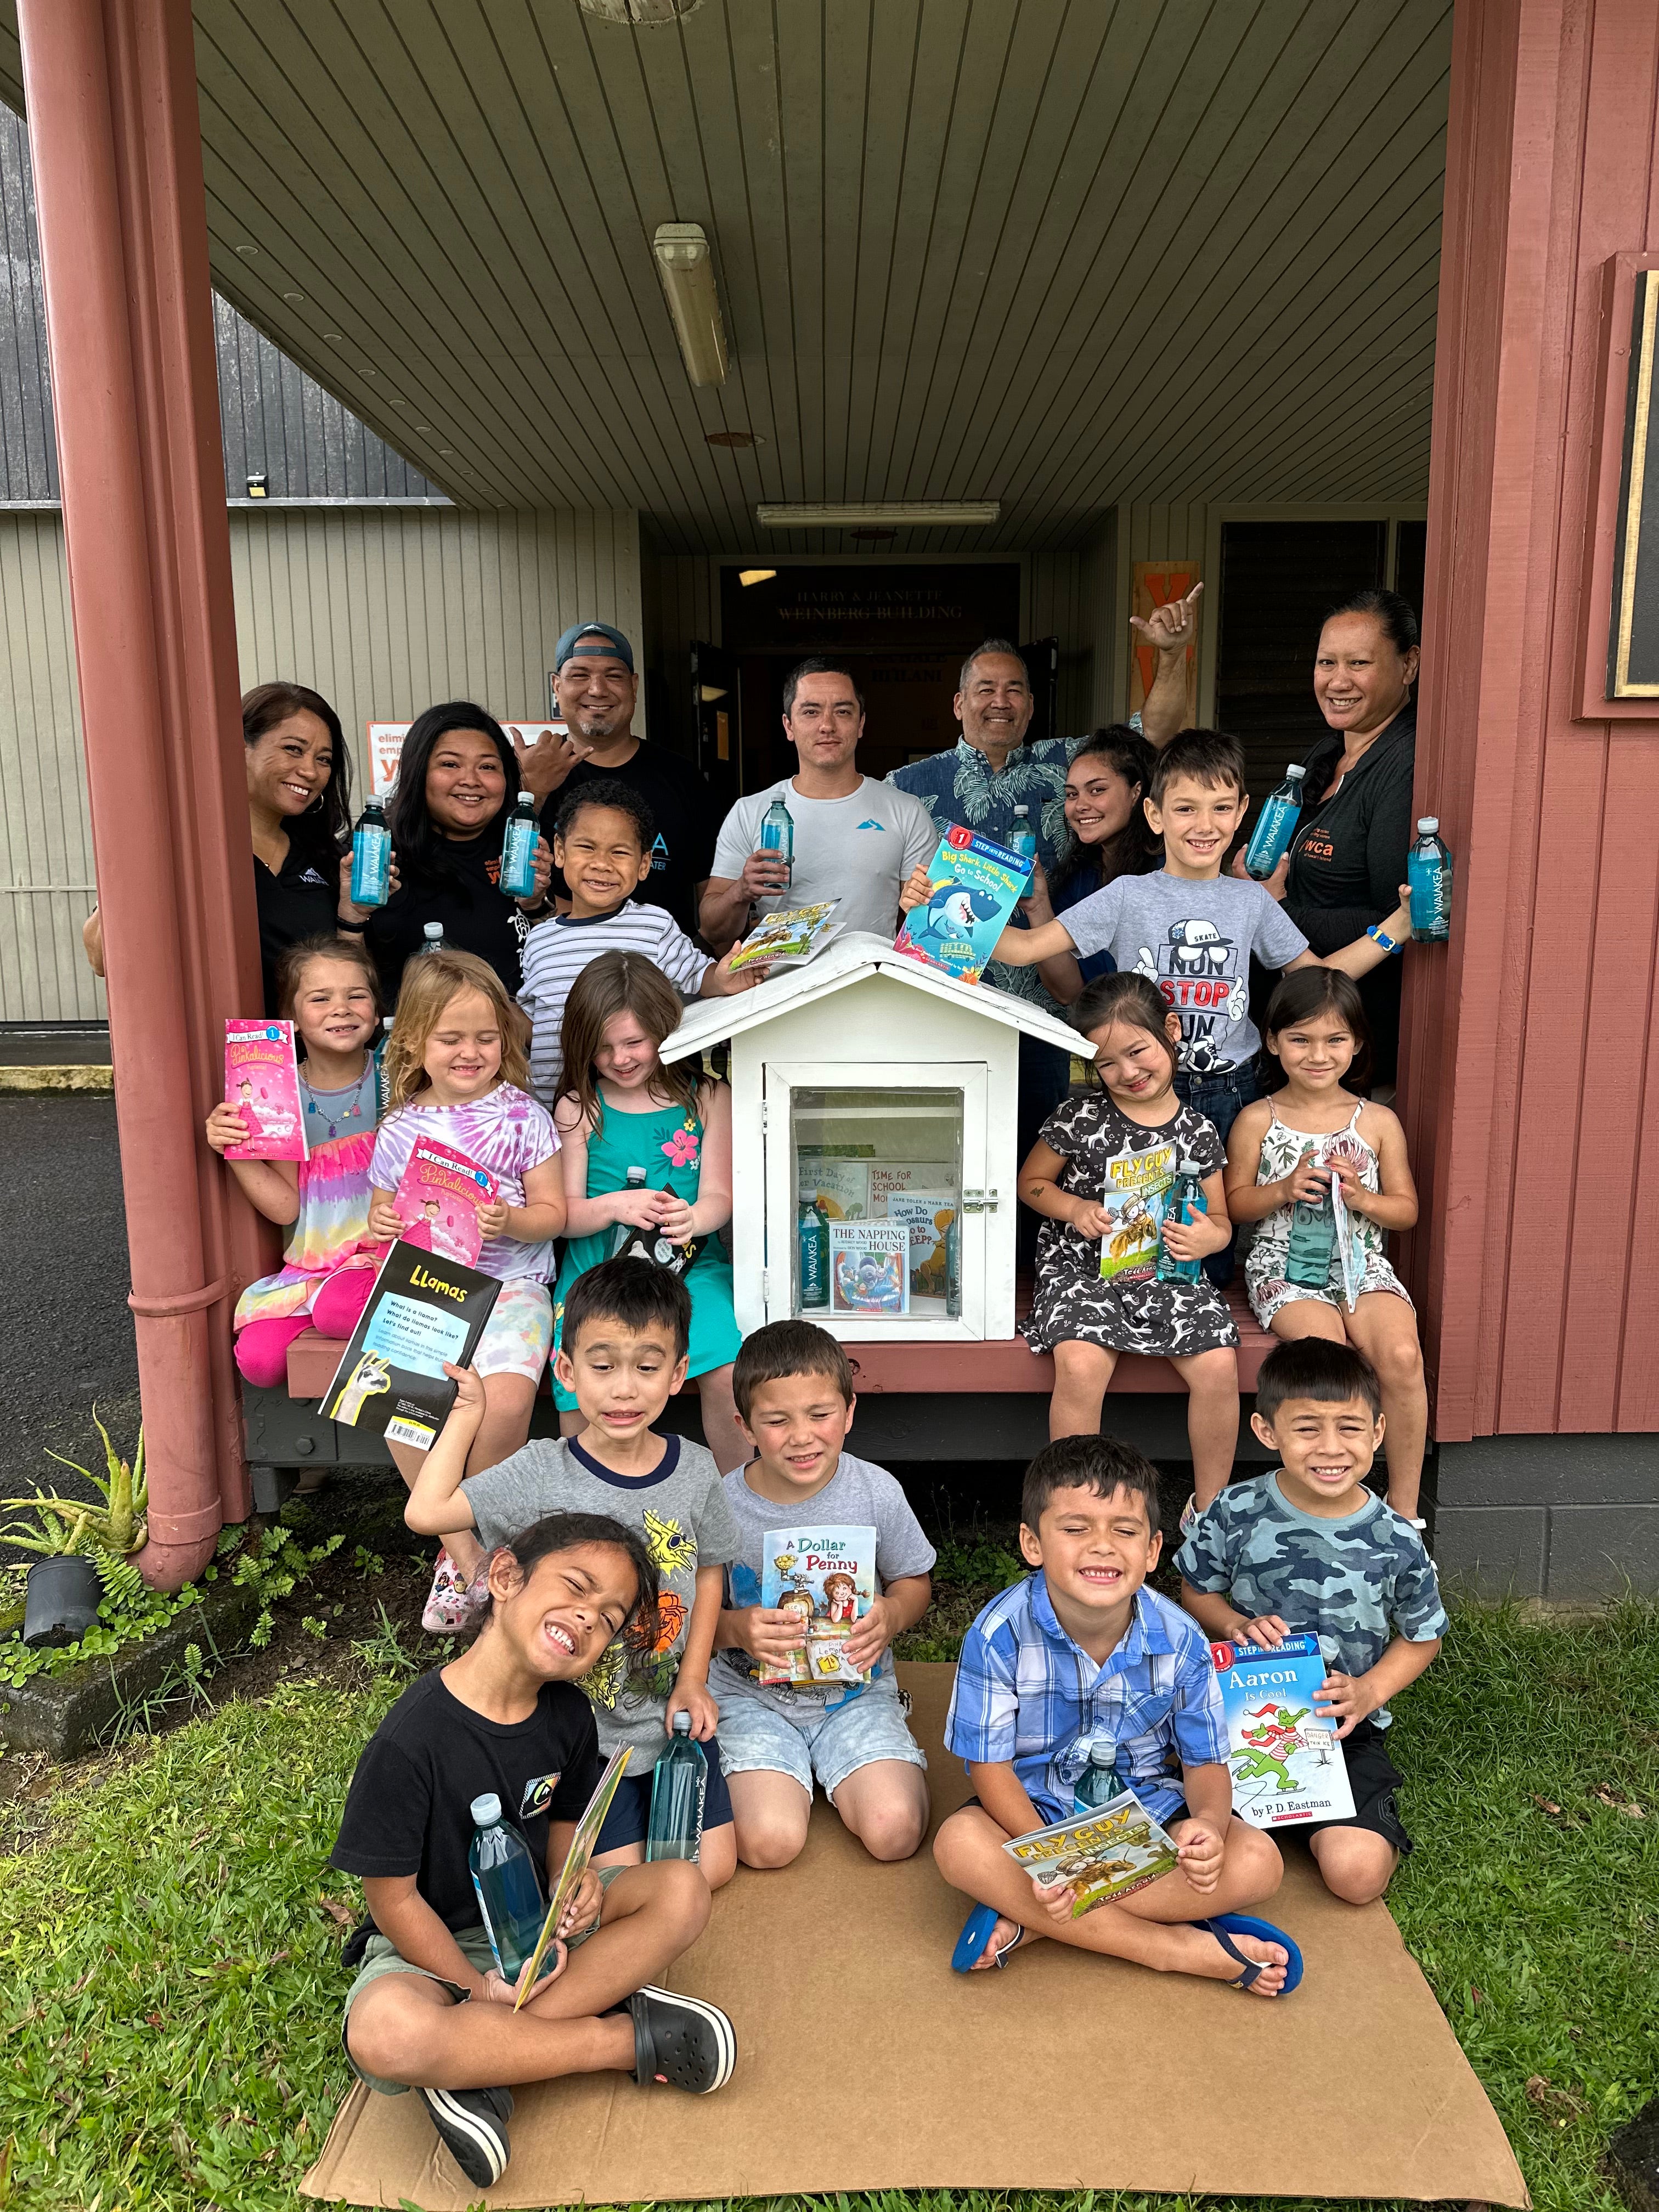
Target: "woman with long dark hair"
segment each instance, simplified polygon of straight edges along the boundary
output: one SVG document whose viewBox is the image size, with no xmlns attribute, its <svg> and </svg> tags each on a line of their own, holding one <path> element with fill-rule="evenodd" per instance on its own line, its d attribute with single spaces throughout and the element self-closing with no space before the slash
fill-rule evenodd
<svg viewBox="0 0 1659 2212">
<path fill-rule="evenodd" d="M 1127 724 L 1098 728 L 1073 753 L 1065 781 L 1064 812 L 1069 836 L 1050 885 L 1039 861 L 1025 912 L 1032 927 L 1052 920 L 1122 875 L 1144 874 L 1163 865 L 1163 842 L 1151 830 L 1142 802 L 1151 785 L 1153 751 L 1140 732 Z M 1042 965 L 1038 973 L 1054 997 L 1067 1006 L 1076 1000 L 1085 984 L 1113 971 L 1115 964 L 1109 952 L 1081 958 L 1067 953 Z"/>
<path fill-rule="evenodd" d="M 538 841 L 535 889 L 529 898 L 514 902 L 498 887 L 505 828 L 521 785 L 514 747 L 495 717 L 472 702 L 453 702 L 430 707 L 412 723 L 404 743 L 396 786 L 387 808 L 387 822 L 400 875 L 400 887 L 385 906 L 368 916 L 365 933 L 389 1004 L 395 1004 L 404 963 L 425 947 L 427 925 L 440 924 L 446 949 L 476 954 L 493 969 L 511 996 L 520 988 L 520 951 L 532 921 L 547 912 L 551 853 L 544 839 Z"/>
</svg>

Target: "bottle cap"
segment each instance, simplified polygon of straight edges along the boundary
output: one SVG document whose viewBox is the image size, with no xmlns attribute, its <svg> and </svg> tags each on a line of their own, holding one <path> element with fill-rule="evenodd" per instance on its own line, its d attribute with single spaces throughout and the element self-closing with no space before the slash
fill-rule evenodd
<svg viewBox="0 0 1659 2212">
<path fill-rule="evenodd" d="M 1115 1765 L 1115 1746 L 1108 1740 L 1092 1737 L 1090 1741 L 1090 1761 L 1092 1765 L 1103 1767 Z"/>
<path fill-rule="evenodd" d="M 428 939 L 441 939 L 443 933 L 442 925 L 438 922 L 429 922 L 424 926 L 424 935 Z"/>
<path fill-rule="evenodd" d="M 1287 767 L 1286 773 L 1287 778 L 1292 778 L 1299 781 L 1304 777 L 1306 773 L 1305 765 L 1298 763 L 1289 763 Z"/>
<path fill-rule="evenodd" d="M 1202 1172 L 1200 1164 L 1194 1160 L 1183 1158 L 1178 1161 L 1177 1172 L 1182 1175 L 1189 1175 L 1201 1177 Z"/>
<path fill-rule="evenodd" d="M 1420 834 L 1428 835 L 1437 832 L 1439 825 L 1437 817 L 1424 817 L 1418 820 L 1417 827 Z"/>
<path fill-rule="evenodd" d="M 676 1712 L 673 1718 L 673 1733 L 675 1736 L 690 1737 L 691 1724 L 690 1712 L 683 1709 Z"/>
<path fill-rule="evenodd" d="M 476 1826 L 484 1827 L 494 1825 L 501 1820 L 502 1808 L 499 1796 L 494 1793 L 485 1793 L 474 1799 L 471 1805 L 471 1815 Z"/>
<path fill-rule="evenodd" d="M 1029 809 L 1026 805 L 1016 805 L 1013 810 L 1016 817 L 1024 817 L 1028 816 Z"/>
</svg>

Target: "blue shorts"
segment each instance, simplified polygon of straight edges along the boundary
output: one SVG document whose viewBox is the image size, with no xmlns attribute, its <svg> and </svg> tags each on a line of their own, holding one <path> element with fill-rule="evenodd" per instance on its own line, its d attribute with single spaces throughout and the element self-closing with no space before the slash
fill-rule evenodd
<svg viewBox="0 0 1659 2212">
<path fill-rule="evenodd" d="M 647 1835 L 653 1769 L 647 1768 L 642 1774 L 623 1776 L 593 1849 L 597 1856 L 620 1847 L 644 1842 Z M 710 1738 L 702 1743 L 708 1767 L 704 1803 L 703 1826 L 706 1832 L 732 1823 L 732 1813 L 717 1740 Z"/>
<path fill-rule="evenodd" d="M 926 1757 L 908 1731 L 905 1706 L 890 1674 L 826 1712 L 821 1704 L 759 1686 L 734 1687 L 717 1674 L 712 1687 L 720 1702 L 721 1757 L 727 1775 L 761 1771 L 787 1773 L 811 1796 L 815 1778 L 832 1801 L 839 1784 L 860 1768 L 880 1760 L 899 1761 L 926 1769 Z"/>
</svg>

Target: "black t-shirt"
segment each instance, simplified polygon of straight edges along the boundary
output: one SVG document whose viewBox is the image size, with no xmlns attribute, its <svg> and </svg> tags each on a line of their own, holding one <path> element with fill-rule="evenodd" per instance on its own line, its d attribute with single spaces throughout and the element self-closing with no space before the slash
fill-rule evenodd
<svg viewBox="0 0 1659 2212">
<path fill-rule="evenodd" d="M 498 889 L 506 808 L 502 813 L 475 839 L 445 841 L 441 852 L 453 870 L 428 876 L 398 856 L 403 882 L 397 894 L 367 921 L 366 939 L 379 971 L 387 1006 L 394 1009 L 404 967 L 408 959 L 425 949 L 425 925 L 435 921 L 443 927 L 445 949 L 476 954 L 494 969 L 511 997 L 520 988 L 520 952 L 530 927 L 517 905 Z"/>
<path fill-rule="evenodd" d="M 274 1016 L 277 1012 L 275 973 L 278 958 L 288 947 L 309 937 L 335 933 L 338 909 L 338 860 L 324 842 L 305 842 L 290 833 L 289 852 L 280 872 L 273 872 L 255 853 L 253 863 L 265 1014 Z"/>
<path fill-rule="evenodd" d="M 551 844 L 556 817 L 566 799 L 584 783 L 612 779 L 631 788 L 650 810 L 656 829 L 652 874 L 635 894 L 637 899 L 666 908 L 688 936 L 696 937 L 698 928 L 695 886 L 711 875 L 718 824 L 709 789 L 691 763 L 657 744 L 641 740 L 634 755 L 618 768 L 603 768 L 586 761 L 579 764 L 546 802 L 542 812 L 543 830 Z M 555 872 L 550 890 L 555 896 L 568 896 L 562 875 Z"/>
<path fill-rule="evenodd" d="M 388 1712 L 359 1759 L 330 1863 L 343 1872 L 370 1879 L 415 1875 L 418 1893 L 453 1933 L 478 1924 L 480 1914 L 468 1864 L 473 1799 L 489 1792 L 500 1797 L 505 1820 L 521 1833 L 546 1889 L 550 1825 L 580 1819 L 603 1772 L 592 1710 L 581 1692 L 568 1682 L 544 1683 L 531 1718 L 512 1725 L 491 1722 L 454 1697 L 436 1669 L 412 1683 Z"/>
</svg>

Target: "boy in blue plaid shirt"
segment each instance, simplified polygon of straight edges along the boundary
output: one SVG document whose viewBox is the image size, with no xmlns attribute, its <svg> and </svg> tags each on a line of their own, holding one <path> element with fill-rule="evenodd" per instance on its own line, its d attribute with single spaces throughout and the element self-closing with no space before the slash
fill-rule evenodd
<svg viewBox="0 0 1659 2212">
<path fill-rule="evenodd" d="M 1188 1972 L 1274 1997 L 1300 1979 L 1300 1957 L 1283 1931 L 1239 1912 L 1277 1891 L 1283 1866 L 1273 1842 L 1232 1815 L 1226 1729 L 1217 1680 L 1203 1635 L 1180 1608 L 1143 1586 L 1160 1553 L 1157 1472 L 1137 1451 L 1096 1435 L 1051 1442 L 1027 1469 L 1022 1499 L 1021 1550 L 1033 1573 L 987 1606 L 965 1638 L 945 1737 L 947 1747 L 964 1758 L 976 1796 L 939 1826 L 933 1855 L 947 1881 L 978 1902 L 958 1944 L 957 1966 L 999 1966 L 1019 1942 L 1043 1936 L 1165 1972 Z M 1074 1786 L 1103 1736 L 1115 1746 L 1116 1773 L 1172 1835 L 1180 1864 L 1159 1880 L 1072 1920 L 1070 1890 L 1040 1890 L 1001 1848 L 1006 1841 L 1072 1815 Z"/>
</svg>

